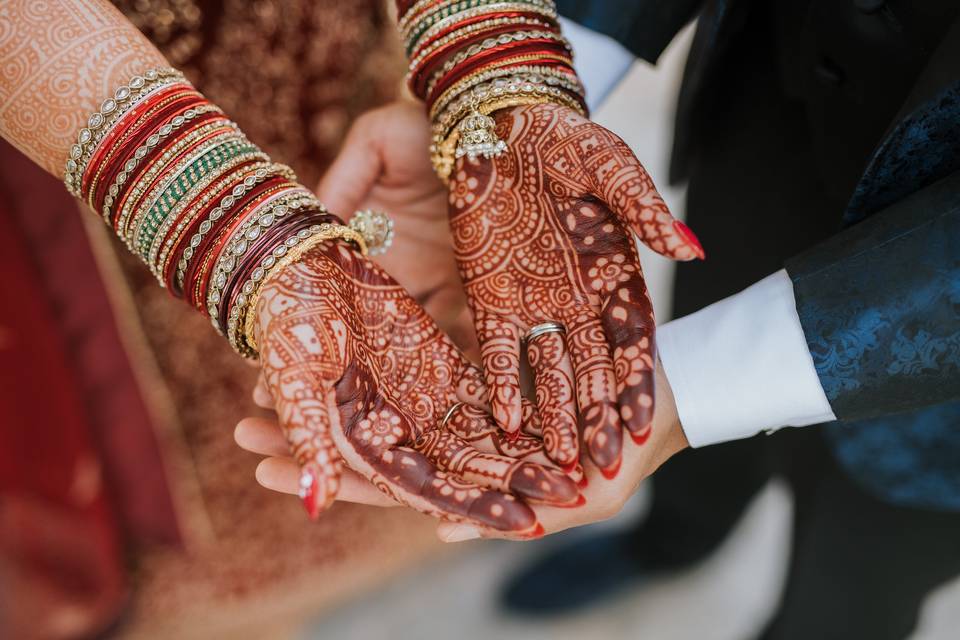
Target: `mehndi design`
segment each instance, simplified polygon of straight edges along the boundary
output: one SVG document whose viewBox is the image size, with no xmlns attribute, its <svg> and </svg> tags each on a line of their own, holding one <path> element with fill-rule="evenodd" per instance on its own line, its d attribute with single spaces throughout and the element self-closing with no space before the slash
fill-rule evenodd
<svg viewBox="0 0 960 640">
<path fill-rule="evenodd" d="M 533 326 L 549 321 L 564 324 L 567 334 L 543 334 L 527 345 L 548 456 L 563 467 L 574 464 L 578 456 L 578 440 L 571 427 L 579 409 L 579 428 L 589 457 L 610 477 L 619 468 L 623 424 L 638 443 L 647 440 L 653 413 L 654 317 L 631 231 L 657 253 L 682 261 L 704 256 L 694 234 L 671 215 L 650 178 L 623 141 L 570 109 L 550 103 L 497 112 L 497 135 L 507 141 L 507 151 L 493 160 L 459 161 L 450 185 L 451 225 L 458 264 L 475 318 L 494 418 L 507 432 L 516 433 L 522 428 L 519 371 L 522 335 Z"/>
<path fill-rule="evenodd" d="M 365 476 L 385 494 L 420 511 L 452 521 L 467 521 L 519 537 L 534 537 L 541 531 L 528 501 L 575 507 L 580 497 L 574 483 L 560 471 L 532 460 L 540 450 L 537 440 L 524 436 L 519 442 L 509 442 L 484 412 L 475 408 L 486 391 L 479 374 L 415 301 L 381 269 L 345 245 L 323 245 L 311 249 L 299 263 L 287 267 L 264 285 L 257 311 L 260 321 L 258 340 L 267 384 L 274 393 L 277 412 L 298 463 L 304 470 L 304 502 L 313 517 L 329 505 L 337 494 L 340 465 L 345 464 Z M 471 403 L 455 410 L 441 430 L 439 424 L 450 407 L 461 400 Z"/>
</svg>

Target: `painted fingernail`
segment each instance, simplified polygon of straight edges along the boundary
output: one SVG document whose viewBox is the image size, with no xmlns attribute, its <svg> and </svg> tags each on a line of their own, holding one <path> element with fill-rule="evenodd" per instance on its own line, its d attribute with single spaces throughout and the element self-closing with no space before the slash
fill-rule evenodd
<svg viewBox="0 0 960 640">
<path fill-rule="evenodd" d="M 577 459 L 566 465 L 562 465 L 561 468 L 563 472 L 567 475 L 573 475 L 577 471 L 578 465 Z"/>
<path fill-rule="evenodd" d="M 453 543 L 476 539 L 480 537 L 480 530 L 471 525 L 461 525 L 456 527 L 445 537 L 444 541 L 448 543 Z"/>
<path fill-rule="evenodd" d="M 634 443 L 638 445 L 644 444 L 649 438 L 652 429 L 651 425 L 647 425 L 645 428 L 637 432 L 630 432 L 630 436 Z"/>
<path fill-rule="evenodd" d="M 699 240 L 696 235 L 686 224 L 679 220 L 674 220 L 673 223 L 675 229 L 686 241 L 694 250 L 697 256 L 701 260 L 705 260 L 705 252 Z"/>
<path fill-rule="evenodd" d="M 589 482 L 585 473 L 584 473 L 580 479 L 577 483 L 578 489 L 585 489 L 589 484 Z"/>
<path fill-rule="evenodd" d="M 319 489 L 319 484 L 318 479 L 315 473 L 308 469 L 303 469 L 299 483 L 299 495 L 306 510 L 311 520 L 316 520 L 319 516 L 320 511 L 317 496 Z"/>
<path fill-rule="evenodd" d="M 545 534 L 545 530 L 541 523 L 537 523 L 535 529 L 529 534 L 528 539 L 534 539 L 541 538 Z"/>
<path fill-rule="evenodd" d="M 622 458 L 618 457 L 615 463 L 606 468 L 602 468 L 601 472 L 606 479 L 610 480 L 616 477 L 620 469 L 622 461 Z"/>
</svg>

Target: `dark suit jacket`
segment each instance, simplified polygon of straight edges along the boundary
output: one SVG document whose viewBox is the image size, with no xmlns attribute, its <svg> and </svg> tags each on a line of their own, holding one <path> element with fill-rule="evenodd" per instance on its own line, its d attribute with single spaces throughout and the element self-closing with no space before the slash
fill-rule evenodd
<svg viewBox="0 0 960 640">
<path fill-rule="evenodd" d="M 783 54 L 781 83 L 803 101 L 825 166 L 824 184 L 850 200 L 841 218 L 845 229 L 828 241 L 786 262 L 796 295 L 798 311 L 820 380 L 839 422 L 827 429 L 839 459 L 853 475 L 884 498 L 910 504 L 960 510 L 960 21 L 953 0 L 868 2 L 840 0 L 782 1 L 775 26 Z M 683 177 L 686 163 L 697 151 L 698 133 L 710 126 L 711 101 L 727 45 L 737 37 L 755 7 L 754 0 L 560 0 L 561 13 L 593 29 L 611 35 L 640 57 L 654 62 L 679 29 L 699 14 L 699 22 L 680 95 L 671 176 Z M 893 122 L 875 122 L 878 103 L 894 100 L 899 108 Z M 851 150 L 864 143 L 875 149 L 866 168 Z"/>
</svg>

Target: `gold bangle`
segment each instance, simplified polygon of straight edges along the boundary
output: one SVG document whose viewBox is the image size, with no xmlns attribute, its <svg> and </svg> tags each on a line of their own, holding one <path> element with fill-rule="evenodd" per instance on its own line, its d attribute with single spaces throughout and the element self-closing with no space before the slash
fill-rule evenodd
<svg viewBox="0 0 960 640">
<path fill-rule="evenodd" d="M 485 70 L 463 80 L 442 95 L 430 110 L 429 117 L 434 124 L 448 116 L 446 111 L 455 104 L 458 98 L 462 98 L 460 106 L 452 109 L 454 114 L 465 104 L 471 103 L 477 99 L 477 94 L 511 92 L 526 91 L 526 85 L 530 85 L 529 90 L 537 86 L 561 88 L 582 98 L 584 92 L 578 78 L 572 73 L 567 73 L 548 67 L 529 66 Z"/>
<path fill-rule="evenodd" d="M 305 253 L 319 244 L 328 240 L 338 239 L 357 244 L 362 254 L 366 255 L 367 251 L 363 235 L 348 226 L 330 223 L 323 223 L 311 227 L 312 234 L 287 250 L 285 254 L 267 267 L 263 267 L 263 274 L 259 281 L 253 281 L 253 291 L 247 297 L 247 304 L 236 312 L 238 326 L 243 326 L 242 334 L 237 341 L 236 350 L 246 357 L 258 357 L 258 347 L 255 335 L 256 310 L 263 286 L 286 268 L 301 260 Z M 233 308 L 230 315 L 234 315 Z"/>
<path fill-rule="evenodd" d="M 427 90 L 428 102 L 432 103 L 429 113 L 430 121 L 434 120 L 458 95 L 472 89 L 475 85 L 490 81 L 495 78 L 511 75 L 519 75 L 531 73 L 542 75 L 563 75 L 574 77 L 571 59 L 558 55 L 550 54 L 538 55 L 528 54 L 526 55 L 497 61 L 461 79 L 446 89 L 436 98 L 432 100 L 433 87 L 429 85 Z M 567 73 L 553 67 L 524 64 L 535 60 L 554 60 L 570 67 L 571 71 Z"/>
</svg>

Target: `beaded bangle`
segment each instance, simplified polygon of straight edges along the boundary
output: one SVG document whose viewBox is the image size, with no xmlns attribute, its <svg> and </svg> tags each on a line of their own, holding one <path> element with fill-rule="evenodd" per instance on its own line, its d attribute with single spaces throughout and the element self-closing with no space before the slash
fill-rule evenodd
<svg viewBox="0 0 960 640">
<path fill-rule="evenodd" d="M 448 16 L 408 41 L 406 54 L 411 57 L 419 48 L 429 46 L 431 42 L 443 36 L 463 29 L 468 26 L 475 30 L 523 22 L 527 25 L 535 25 L 555 29 L 557 16 L 555 11 L 534 3 L 512 2 L 501 2 L 485 7 L 481 7 Z"/>
<path fill-rule="evenodd" d="M 252 160 L 267 161 L 269 158 L 255 147 L 241 141 L 229 141 L 206 149 L 178 176 L 174 178 L 151 208 L 145 212 L 136 228 L 133 236 L 136 249 L 145 261 L 152 262 L 150 250 L 158 235 L 162 235 L 167 222 L 172 216 L 177 215 L 200 193 L 223 173 Z"/>
<path fill-rule="evenodd" d="M 324 242 L 334 239 L 340 239 L 357 244 L 361 252 L 366 253 L 363 236 L 350 227 L 334 224 L 326 223 L 312 226 L 307 230 L 307 234 L 297 233 L 297 241 L 291 245 L 292 237 L 263 260 L 259 268 L 251 274 L 247 309 L 237 313 L 238 325 L 244 327 L 237 345 L 241 349 L 249 349 L 255 353 L 258 349 L 255 334 L 256 309 L 262 287 L 272 278 L 276 276 L 286 268 L 301 260 L 309 250 Z"/>
<path fill-rule="evenodd" d="M 144 245 L 149 245 L 159 226 L 177 203 L 190 192 L 199 180 L 225 162 L 243 153 L 265 160 L 269 158 L 246 141 L 229 135 L 220 135 L 203 141 L 189 154 L 177 163 L 173 170 L 144 203 L 133 220 L 128 238 L 131 248 L 145 259 Z"/>
<path fill-rule="evenodd" d="M 181 110 L 190 106 L 204 102 L 203 97 L 187 84 L 176 83 L 159 88 L 151 99 L 143 100 L 120 119 L 103 138 L 98 147 L 91 155 L 88 174 L 83 176 L 80 197 L 84 199 L 96 210 L 97 191 L 102 177 L 108 182 L 112 180 L 118 168 L 123 162 L 120 157 L 125 157 L 129 150 L 148 136 L 158 115 Z"/>
<path fill-rule="evenodd" d="M 208 310 L 215 329 L 222 332 L 217 316 L 218 305 L 223 300 L 223 291 L 230 275 L 242 260 L 256 236 L 252 238 L 245 233 L 232 234 L 211 272 L 213 276 L 209 290 L 206 297 Z M 324 211 L 323 206 L 304 190 L 296 190 L 285 194 L 267 208 L 258 208 L 250 215 L 257 220 L 257 225 L 246 228 L 248 233 L 252 233 L 254 229 L 259 233 L 275 224 L 289 212 L 295 212 L 307 205 L 311 205 L 315 208 Z"/>
<path fill-rule="evenodd" d="M 238 167 L 245 167 L 253 162 L 266 163 L 269 158 L 258 151 L 251 151 L 248 147 L 245 152 L 241 147 L 236 156 L 223 155 L 224 159 L 218 166 L 214 166 L 208 175 L 199 175 L 197 180 L 172 207 L 166 214 L 155 231 L 152 240 L 148 238 L 144 239 L 148 252 L 144 259 L 153 269 L 155 275 L 163 282 L 161 268 L 160 252 L 170 230 L 178 223 L 188 223 L 189 217 L 185 212 L 202 206 L 208 201 L 205 197 L 211 186 Z"/>
<path fill-rule="evenodd" d="M 263 261 L 314 235 L 326 231 L 334 219 L 286 166 L 275 164 L 243 135 L 237 126 L 172 69 L 152 69 L 132 78 L 92 114 L 70 149 L 63 177 L 69 191 L 89 203 L 147 265 L 160 283 L 207 314 L 216 330 L 226 327 L 231 345 L 249 357 L 257 354 L 238 330 L 238 320 L 245 321 L 251 294 L 272 264 Z M 389 244 L 390 226 L 371 214 L 361 218 L 370 237 L 381 245 Z M 336 236 L 354 242 L 365 251 L 364 238 L 354 229 Z"/>
<path fill-rule="evenodd" d="M 107 219 L 108 224 L 112 223 L 119 236 L 124 237 L 133 210 L 152 185 L 153 181 L 164 171 L 168 163 L 177 159 L 181 153 L 192 146 L 197 138 L 204 136 L 216 131 L 232 126 L 239 132 L 235 125 L 226 119 L 215 119 L 205 123 L 199 127 L 185 130 L 182 135 L 170 140 L 159 156 L 150 159 L 138 174 L 129 176 L 133 179 L 130 187 L 125 191 L 118 194 L 115 203 L 120 206 L 114 220 Z"/>
<path fill-rule="evenodd" d="M 64 177 L 65 184 L 72 195 L 79 196 L 80 180 L 89 161 L 91 150 L 95 149 L 107 131 L 123 114 L 160 84 L 181 80 L 183 76 L 176 69 L 150 69 L 141 76 L 135 76 L 126 84 L 118 88 L 112 97 L 104 100 L 99 109 L 88 118 L 87 125 L 78 132 L 77 142 L 70 149 Z"/>
<path fill-rule="evenodd" d="M 242 182 L 233 187 L 231 192 L 221 198 L 218 204 L 207 215 L 190 238 L 188 245 L 184 248 L 177 266 L 176 277 L 176 287 L 182 290 L 184 283 L 184 276 L 195 250 L 201 243 L 204 237 L 214 226 L 220 218 L 231 210 L 249 190 L 266 180 L 269 175 L 281 176 L 292 182 L 297 178 L 288 167 L 273 164 L 262 166 L 256 169 L 254 173 L 245 177 Z"/>
<path fill-rule="evenodd" d="M 142 160 L 167 137 L 176 132 L 182 127 L 189 124 L 195 119 L 211 112 L 222 116 L 222 111 L 214 105 L 208 104 L 188 109 L 181 114 L 173 117 L 167 122 L 159 127 L 156 133 L 152 134 L 145 139 L 141 146 L 135 149 L 131 158 L 124 163 L 122 170 L 117 173 L 107 190 L 100 209 L 104 219 L 108 220 L 112 219 L 112 206 L 124 183 Z M 96 211 L 96 201 L 91 201 L 91 205 Z"/>
<path fill-rule="evenodd" d="M 435 121 L 459 98 L 468 93 L 472 94 L 475 88 L 495 80 L 509 84 L 521 84 L 525 83 L 542 84 L 550 86 L 558 86 L 578 95 L 582 96 L 583 92 L 582 86 L 576 76 L 555 68 L 540 66 L 524 66 L 495 68 L 481 72 L 467 78 L 449 89 L 437 99 L 431 107 L 429 114 L 431 120 Z"/>
</svg>

